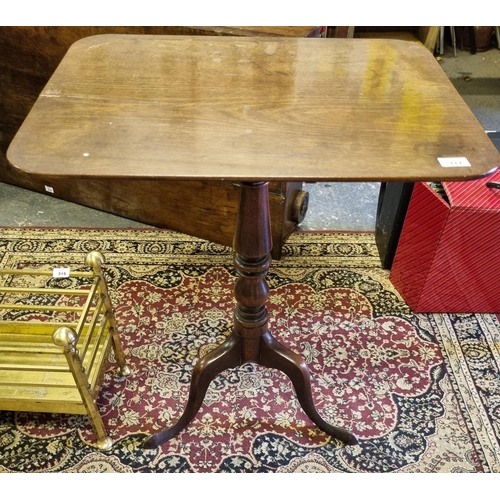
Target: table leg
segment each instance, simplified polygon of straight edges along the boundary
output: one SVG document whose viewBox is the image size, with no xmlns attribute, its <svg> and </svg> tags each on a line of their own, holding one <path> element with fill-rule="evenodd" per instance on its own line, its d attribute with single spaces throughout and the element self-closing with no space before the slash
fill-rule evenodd
<svg viewBox="0 0 500 500">
<path fill-rule="evenodd" d="M 299 402 L 307 415 L 320 429 L 348 445 L 357 444 L 357 438 L 347 430 L 334 426 L 324 421 L 315 408 L 313 402 L 309 371 L 305 362 L 299 355 L 281 345 L 270 333 L 268 327 L 268 314 L 266 304 L 269 292 L 266 278 L 271 260 L 270 253 L 272 246 L 269 211 L 267 182 L 246 182 L 241 185 L 240 202 L 234 244 L 235 255 L 234 263 L 238 276 L 235 286 L 235 296 L 237 303 L 234 314 L 234 324 L 232 333 L 225 342 L 198 361 L 194 368 L 187 405 L 184 412 L 176 424 L 151 436 L 144 444 L 144 448 L 154 448 L 177 435 L 194 417 L 200 408 L 209 385 L 215 376 L 225 369 L 232 368 L 248 362 L 253 362 L 271 368 L 276 368 L 288 375 L 294 386 Z"/>
<path fill-rule="evenodd" d="M 313 402 L 309 371 L 305 362 L 299 355 L 288 349 L 281 344 L 268 332 L 262 336 L 260 364 L 270 368 L 275 368 L 286 374 L 291 380 L 295 389 L 299 403 L 310 419 L 323 431 L 327 434 L 338 439 L 348 445 L 353 445 L 358 444 L 355 435 L 345 429 L 331 425 L 322 418 L 317 411 Z"/>
</svg>

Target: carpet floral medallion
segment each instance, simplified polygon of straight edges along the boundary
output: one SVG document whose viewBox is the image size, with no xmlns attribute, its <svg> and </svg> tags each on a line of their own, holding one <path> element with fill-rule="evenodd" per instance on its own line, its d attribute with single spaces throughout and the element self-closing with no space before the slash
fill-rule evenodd
<svg viewBox="0 0 500 500">
<path fill-rule="evenodd" d="M 87 416 L 0 411 L 0 472 L 321 472 L 500 472 L 500 325 L 496 314 L 412 314 L 381 268 L 373 233 L 294 233 L 287 242 L 282 260 L 272 262 L 268 278 L 270 290 L 268 305 L 271 332 L 278 341 L 302 356 L 310 368 L 315 406 L 325 420 L 352 431 L 360 440 L 357 446 L 344 446 L 314 426 L 298 403 L 290 380 L 281 372 L 249 363 L 218 374 L 210 385 L 201 408 L 191 423 L 177 436 L 153 451 L 141 446 L 150 435 L 174 424 L 183 412 L 187 399 L 193 366 L 199 358 L 223 342 L 230 333 L 234 303 L 232 289 L 235 279 L 231 249 L 174 232 L 155 230 L 0 229 L 0 266 L 5 267 L 37 266 L 82 268 L 86 252 L 96 249 L 106 257 L 105 271 L 130 374 L 120 378 L 115 359 L 111 354 L 97 403 L 105 426 L 114 444 L 110 451 L 98 450 L 92 426 Z M 79 287 L 78 277 L 59 280 L 59 286 Z"/>
</svg>

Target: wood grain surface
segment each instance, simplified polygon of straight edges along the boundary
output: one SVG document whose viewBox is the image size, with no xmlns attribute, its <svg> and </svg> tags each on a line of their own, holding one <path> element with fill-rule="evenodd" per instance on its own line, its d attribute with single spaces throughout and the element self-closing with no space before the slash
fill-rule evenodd
<svg viewBox="0 0 500 500">
<path fill-rule="evenodd" d="M 229 180 L 320 181 L 461 180 L 480 176 L 500 165 L 500 155 L 429 51 L 420 44 L 397 40 L 359 39 L 203 37 L 131 35 L 99 35 L 80 40 L 72 46 L 44 90 L 13 141 L 7 155 L 12 165 L 24 172 L 41 177 L 107 178 Z M 466 157 L 471 167 L 442 168 L 438 157 Z"/>
</svg>

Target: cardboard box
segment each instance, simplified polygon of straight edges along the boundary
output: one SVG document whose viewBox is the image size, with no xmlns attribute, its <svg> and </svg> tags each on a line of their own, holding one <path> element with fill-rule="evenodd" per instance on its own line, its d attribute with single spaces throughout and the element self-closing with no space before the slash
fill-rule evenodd
<svg viewBox="0 0 500 500">
<path fill-rule="evenodd" d="M 500 171 L 492 175 L 475 181 L 442 183 L 446 196 L 439 195 L 427 182 L 415 184 L 390 274 L 391 281 L 413 312 L 500 313 L 500 189 L 487 187 L 486 183 L 495 182 L 500 183 Z"/>
</svg>

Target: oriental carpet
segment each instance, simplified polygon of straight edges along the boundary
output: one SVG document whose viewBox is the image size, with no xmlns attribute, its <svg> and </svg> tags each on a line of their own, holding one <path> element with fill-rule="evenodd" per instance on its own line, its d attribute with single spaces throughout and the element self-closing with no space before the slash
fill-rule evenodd
<svg viewBox="0 0 500 500">
<path fill-rule="evenodd" d="M 194 362 L 223 341 L 230 332 L 234 303 L 232 288 L 235 279 L 230 248 L 173 232 L 158 230 L 97 230 L 4 228 L 0 230 L 0 266 L 5 267 L 36 266 L 82 268 L 86 252 L 97 249 L 106 257 L 105 271 L 131 375 L 119 378 L 115 360 L 111 354 L 97 404 L 114 445 L 110 451 L 99 451 L 87 416 L 0 411 L 0 472 L 500 472 L 500 324 L 495 314 L 413 314 L 389 281 L 388 271 L 381 269 L 373 233 L 294 233 L 285 246 L 283 259 L 273 262 L 268 276 L 270 328 L 276 339 L 305 358 L 311 372 L 313 396 L 318 412 L 329 422 L 349 429 L 359 437 L 359 446 L 344 446 L 317 429 L 299 406 L 290 380 L 281 372 L 250 364 L 222 372 L 212 381 L 201 408 L 194 420 L 176 437 L 153 451 L 141 448 L 148 436 L 176 422 L 185 407 Z M 61 278 L 59 286 L 78 287 L 78 278 Z"/>
</svg>

